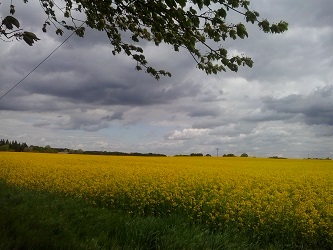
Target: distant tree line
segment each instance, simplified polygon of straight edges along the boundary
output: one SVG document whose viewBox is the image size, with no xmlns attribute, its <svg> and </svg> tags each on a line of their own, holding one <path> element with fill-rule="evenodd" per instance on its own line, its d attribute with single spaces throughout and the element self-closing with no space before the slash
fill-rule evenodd
<svg viewBox="0 0 333 250">
<path fill-rule="evenodd" d="M 226 154 L 223 154 L 223 157 L 236 157 L 234 154 L 230 153 Z"/>
<path fill-rule="evenodd" d="M 44 147 L 31 145 L 29 146 L 25 143 L 18 142 L 15 140 L 11 141 L 7 139 L 0 139 L 0 151 L 19 152 L 30 152 L 49 153 L 57 153 L 65 150 L 63 149 L 61 149 L 53 148 L 48 145 Z"/>
<path fill-rule="evenodd" d="M 175 155 L 173 156 L 175 157 L 201 157 L 205 156 L 201 153 L 192 153 L 188 155 L 179 154 Z M 209 154 L 205 155 L 208 156 L 212 156 Z"/>
<path fill-rule="evenodd" d="M 231 153 L 228 154 L 224 154 L 223 157 L 235 157 L 237 156 Z M 248 154 L 244 153 L 243 153 L 239 156 L 242 157 L 248 157 Z"/>
<path fill-rule="evenodd" d="M 25 148 L 27 148 L 28 147 L 26 143 L 20 143 L 15 140 L 16 141 L 11 141 L 3 139 L 1 139 L 0 142 L 0 151 L 8 151 L 19 152 L 23 152 Z"/>
<path fill-rule="evenodd" d="M 119 152 L 97 151 L 84 151 L 81 149 L 76 150 L 72 149 L 64 148 L 52 148 L 52 147 L 48 145 L 44 147 L 40 146 L 35 146 L 33 145 L 29 146 L 25 143 L 20 143 L 16 141 L 10 141 L 7 139 L 0 139 L 0 151 L 19 152 L 27 152 L 48 153 L 52 153 L 75 154 L 82 154 L 99 155 L 103 155 L 126 156 L 156 156 L 163 157 L 167 156 L 165 154 L 151 153 L 141 153 L 135 152 L 131 153 Z"/>
<path fill-rule="evenodd" d="M 272 156 L 268 158 L 273 159 L 286 159 L 288 158 L 276 156 Z"/>
<path fill-rule="evenodd" d="M 200 157 L 205 156 L 201 153 L 192 153 L 188 155 L 178 154 L 173 156 L 177 157 L 195 157 L 202 156 Z M 237 157 L 233 154 L 229 153 L 230 154 L 223 154 L 222 158 L 223 157 Z M 244 153 L 239 156 L 241 157 L 248 157 L 248 154 Z M 209 154 L 204 155 L 207 157 L 211 157 L 211 155 Z"/>
<path fill-rule="evenodd" d="M 166 157 L 166 155 L 165 154 L 153 153 L 143 153 L 133 152 L 129 153 L 121 152 L 114 151 L 116 152 L 102 151 L 83 151 L 83 154 L 96 155 L 106 155 L 123 156 L 138 156 L 155 157 Z"/>
<path fill-rule="evenodd" d="M 333 160 L 329 157 L 324 158 L 320 158 L 314 157 L 316 158 L 311 158 L 307 157 L 309 158 L 305 158 L 307 159 L 311 160 L 309 159 L 316 160 Z"/>
</svg>

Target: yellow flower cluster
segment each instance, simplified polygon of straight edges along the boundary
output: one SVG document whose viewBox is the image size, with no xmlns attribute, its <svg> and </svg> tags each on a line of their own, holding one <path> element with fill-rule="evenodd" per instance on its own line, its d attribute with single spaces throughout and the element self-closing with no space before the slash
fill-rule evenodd
<svg viewBox="0 0 333 250">
<path fill-rule="evenodd" d="M 187 216 L 196 222 L 202 223 L 212 228 L 232 227 L 241 230 L 248 230 L 259 234 L 286 237 L 294 236 L 312 242 L 325 241 L 333 246 L 333 161 L 284 159 L 286 160 L 245 158 L 187 157 L 132 157 L 69 155 L 22 153 L 0 153 L 0 178 L 11 184 L 27 187 L 32 189 L 43 190 L 77 196 L 97 204 L 139 215 L 164 215 L 176 212 Z"/>
</svg>

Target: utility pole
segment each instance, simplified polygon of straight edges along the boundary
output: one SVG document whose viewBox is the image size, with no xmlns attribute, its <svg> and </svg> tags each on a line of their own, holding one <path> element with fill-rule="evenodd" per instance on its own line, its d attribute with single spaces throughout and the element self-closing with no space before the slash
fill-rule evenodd
<svg viewBox="0 0 333 250">
<path fill-rule="evenodd" d="M 219 148 L 216 148 L 217 152 L 217 156 L 218 158 L 218 154 Z"/>
</svg>

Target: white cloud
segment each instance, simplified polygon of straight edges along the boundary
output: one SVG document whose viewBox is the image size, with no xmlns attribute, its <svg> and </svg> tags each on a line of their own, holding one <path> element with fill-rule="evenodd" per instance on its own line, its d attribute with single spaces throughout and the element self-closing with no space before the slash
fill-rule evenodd
<svg viewBox="0 0 333 250">
<path fill-rule="evenodd" d="M 167 135 L 167 139 L 172 140 L 187 140 L 196 139 L 201 136 L 207 134 L 208 130 L 209 129 L 197 129 L 187 128 L 180 131 L 181 130 L 176 130 L 172 132 L 168 137 Z"/>
</svg>

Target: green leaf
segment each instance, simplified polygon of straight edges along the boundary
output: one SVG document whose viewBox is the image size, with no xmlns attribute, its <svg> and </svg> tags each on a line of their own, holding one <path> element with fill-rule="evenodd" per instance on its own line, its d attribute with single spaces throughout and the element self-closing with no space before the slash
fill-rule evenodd
<svg viewBox="0 0 333 250">
<path fill-rule="evenodd" d="M 260 15 L 256 12 L 253 12 L 248 10 L 248 12 L 247 10 L 245 14 L 246 20 L 246 22 L 251 22 L 253 24 L 257 21 L 257 17 Z"/>
<path fill-rule="evenodd" d="M 83 37 L 84 36 L 85 28 L 84 27 L 80 27 L 75 30 L 76 35 L 80 36 L 78 37 Z"/>
<path fill-rule="evenodd" d="M 14 5 L 10 5 L 10 14 L 14 15 L 15 11 L 15 6 Z"/>
<path fill-rule="evenodd" d="M 138 65 L 134 68 L 138 71 L 142 70 L 142 67 Z"/>
<path fill-rule="evenodd" d="M 229 36 L 233 39 L 235 40 L 236 38 L 237 40 L 236 31 L 232 29 L 232 30 L 229 31 Z"/>
<path fill-rule="evenodd" d="M 240 38 L 244 39 L 246 35 L 247 38 L 248 36 L 248 34 L 244 25 L 245 24 L 239 23 L 237 26 L 237 34 Z"/>
<path fill-rule="evenodd" d="M 259 25 L 265 33 L 270 32 L 270 24 L 266 19 L 260 22 L 259 22 L 258 26 Z"/>
<path fill-rule="evenodd" d="M 222 18 L 225 19 L 227 15 L 227 13 L 224 8 L 221 8 L 217 10 L 217 15 Z"/>
<path fill-rule="evenodd" d="M 134 35 L 130 38 L 135 42 L 139 42 L 138 35 Z"/>
<path fill-rule="evenodd" d="M 195 1 L 195 2 L 199 8 L 201 10 L 203 7 L 203 1 L 202 0 L 199 0 Z"/>
<path fill-rule="evenodd" d="M 190 10 L 189 10 L 191 14 L 196 15 L 197 13 L 197 11 L 191 7 L 190 6 Z"/>
<path fill-rule="evenodd" d="M 168 6 L 168 7 L 172 8 L 176 6 L 176 4 L 174 0 L 165 0 L 165 1 Z"/>
<path fill-rule="evenodd" d="M 182 8 L 185 7 L 187 0 L 177 0 L 177 1 Z"/>
<path fill-rule="evenodd" d="M 62 31 L 59 27 L 56 31 L 57 36 L 58 35 L 61 35 L 62 36 L 64 32 L 63 33 L 63 29 Z"/>
<path fill-rule="evenodd" d="M 204 0 L 204 5 L 209 6 L 210 4 L 210 0 Z"/>
<path fill-rule="evenodd" d="M 11 16 L 7 16 L 3 19 L 2 24 L 6 26 L 6 28 L 12 30 L 13 28 L 14 25 L 15 27 L 18 28 L 20 27 L 20 25 L 19 21 L 15 18 Z"/>
<path fill-rule="evenodd" d="M 25 31 L 24 33 L 23 31 L 22 37 L 25 42 L 30 46 L 32 46 L 35 41 L 40 40 L 34 33 Z"/>
</svg>

